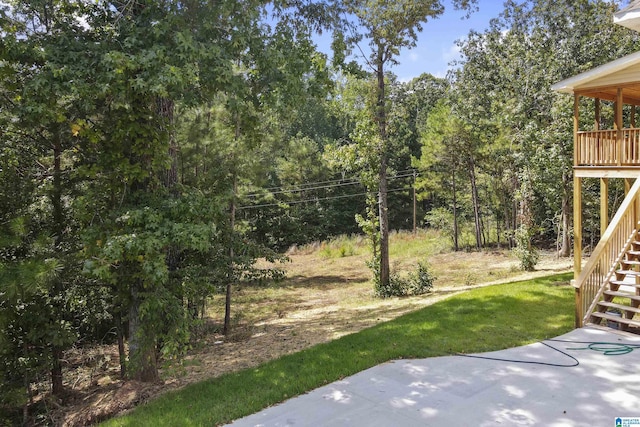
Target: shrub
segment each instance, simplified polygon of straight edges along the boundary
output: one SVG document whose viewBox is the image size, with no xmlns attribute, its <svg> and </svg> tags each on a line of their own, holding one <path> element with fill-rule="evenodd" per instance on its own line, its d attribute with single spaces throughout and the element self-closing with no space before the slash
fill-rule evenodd
<svg viewBox="0 0 640 427">
<path fill-rule="evenodd" d="M 383 298 L 409 296 L 421 295 L 431 291 L 436 277 L 431 271 L 427 262 L 419 262 L 416 270 L 408 275 L 408 277 L 403 277 L 395 271 L 391 272 L 388 285 L 384 286 L 380 283 L 376 275 L 375 291 L 376 296 Z"/>
<path fill-rule="evenodd" d="M 429 292 L 432 290 L 434 282 L 437 278 L 432 272 L 428 263 L 424 262 L 419 262 L 416 270 L 409 279 L 409 295 L 421 295 Z"/>
<path fill-rule="evenodd" d="M 522 224 L 515 232 L 516 247 L 513 250 L 520 261 L 521 269 L 527 271 L 533 271 L 539 259 L 539 255 L 537 250 L 531 243 L 531 229 Z"/>
</svg>

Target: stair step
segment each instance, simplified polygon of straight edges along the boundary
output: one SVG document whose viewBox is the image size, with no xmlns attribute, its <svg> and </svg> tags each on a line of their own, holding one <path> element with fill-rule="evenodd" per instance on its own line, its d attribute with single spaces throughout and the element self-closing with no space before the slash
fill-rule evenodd
<svg viewBox="0 0 640 427">
<path fill-rule="evenodd" d="M 637 250 L 628 250 L 626 253 L 629 255 L 636 256 L 640 256 L 640 250 L 636 251 Z"/>
<path fill-rule="evenodd" d="M 604 313 L 597 312 L 593 312 L 591 317 L 595 317 L 603 319 L 612 321 L 618 323 L 640 328 L 640 321 L 633 320 Z"/>
<path fill-rule="evenodd" d="M 633 283 L 627 282 L 623 280 L 611 280 L 610 283 L 614 285 L 623 286 L 628 286 L 633 287 L 640 288 L 640 284 Z"/>
<path fill-rule="evenodd" d="M 626 305 L 609 302 L 604 301 L 600 301 L 597 305 L 608 308 L 614 308 L 623 311 L 636 313 L 640 313 L 640 308 L 638 308 Z"/>
<path fill-rule="evenodd" d="M 630 298 L 632 300 L 640 302 L 640 295 L 637 295 L 629 293 L 621 292 L 607 290 L 603 292 L 605 293 L 604 294 L 616 297 Z"/>
<path fill-rule="evenodd" d="M 622 275 L 639 276 L 640 276 L 640 271 L 630 270 L 618 270 L 617 269 L 616 274 Z"/>
<path fill-rule="evenodd" d="M 620 264 L 625 265 L 635 265 L 640 266 L 640 260 L 632 260 L 627 259 L 620 261 Z"/>
</svg>

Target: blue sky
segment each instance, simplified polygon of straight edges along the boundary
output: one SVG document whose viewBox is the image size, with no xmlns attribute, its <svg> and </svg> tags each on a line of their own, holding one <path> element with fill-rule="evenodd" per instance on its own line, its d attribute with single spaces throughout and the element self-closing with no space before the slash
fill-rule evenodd
<svg viewBox="0 0 640 427">
<path fill-rule="evenodd" d="M 445 1 L 445 11 L 440 17 L 425 24 L 422 32 L 419 36 L 417 47 L 410 50 L 406 49 L 402 50 L 399 59 L 399 65 L 390 69 L 402 81 L 407 81 L 426 72 L 438 77 L 445 77 L 451 61 L 461 58 L 456 45 L 456 40 L 465 38 L 471 29 L 481 32 L 488 28 L 491 19 L 498 16 L 503 11 L 503 0 L 478 0 L 479 10 L 471 15 L 468 19 L 464 18 L 466 12 L 454 10 L 449 1 Z"/>
<path fill-rule="evenodd" d="M 490 19 L 498 16 L 503 11 L 503 0 L 478 0 L 479 11 L 473 13 L 468 19 L 464 19 L 465 12 L 455 10 L 451 4 L 450 0 L 444 0 L 445 11 L 439 18 L 429 21 L 423 25 L 423 30 L 419 36 L 417 47 L 410 49 L 403 49 L 398 59 L 399 64 L 389 69 L 402 81 L 407 81 L 424 73 L 430 73 L 438 77 L 445 77 L 451 61 L 460 58 L 454 41 L 465 38 L 471 29 L 481 32 L 488 28 Z M 319 49 L 331 56 L 329 36 L 317 40 Z"/>
</svg>

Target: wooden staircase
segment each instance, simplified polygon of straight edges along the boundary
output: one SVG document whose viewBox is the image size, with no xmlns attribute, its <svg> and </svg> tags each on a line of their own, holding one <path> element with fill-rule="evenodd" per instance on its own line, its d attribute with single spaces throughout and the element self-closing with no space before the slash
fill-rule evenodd
<svg viewBox="0 0 640 427">
<path fill-rule="evenodd" d="M 586 324 L 595 324 L 640 334 L 640 178 L 636 180 L 606 229 L 591 256 L 572 283 L 576 291 L 576 326 L 580 327 Z"/>
<path fill-rule="evenodd" d="M 601 294 L 600 299 L 596 301 L 588 323 L 595 324 L 604 324 L 611 328 L 640 334 L 640 233 L 634 230 L 630 239 L 632 244 L 624 253 L 623 259 L 616 265 L 615 274 Z M 640 223 L 635 228 L 640 231 Z"/>
</svg>

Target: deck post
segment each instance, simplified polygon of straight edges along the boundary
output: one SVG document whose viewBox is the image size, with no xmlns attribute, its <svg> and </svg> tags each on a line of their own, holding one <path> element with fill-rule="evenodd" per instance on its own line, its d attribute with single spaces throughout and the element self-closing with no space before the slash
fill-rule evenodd
<svg viewBox="0 0 640 427">
<path fill-rule="evenodd" d="M 622 165 L 624 149 L 623 148 L 623 90 L 620 86 L 617 90 L 617 94 L 615 104 L 614 122 L 616 133 L 617 157 L 617 165 L 620 166 Z"/>
<path fill-rule="evenodd" d="M 574 240 L 574 284 L 576 285 L 575 292 L 575 323 L 576 327 L 582 327 L 582 299 L 580 285 L 577 281 L 581 273 L 582 259 L 582 179 L 574 174 L 573 183 L 574 196 L 573 199 L 573 218 Z M 574 133 L 573 137 L 574 141 L 574 165 L 578 166 L 578 142 L 579 120 L 579 95 L 574 93 Z"/>
<path fill-rule="evenodd" d="M 609 223 L 608 212 L 608 194 L 609 182 L 608 178 L 600 178 L 600 219 L 601 237 L 603 236 Z"/>
<path fill-rule="evenodd" d="M 573 202 L 574 214 L 574 271 L 575 297 L 575 324 L 577 328 L 582 326 L 583 310 L 582 298 L 580 285 L 582 284 L 577 282 L 580 275 L 582 266 L 582 178 L 574 176 L 574 198 Z"/>
<path fill-rule="evenodd" d="M 573 125 L 574 131 L 573 140 L 574 148 L 573 146 L 574 156 L 574 166 L 578 166 L 579 152 L 578 140 L 579 120 L 579 95 L 574 94 L 574 120 Z"/>
<path fill-rule="evenodd" d="M 574 255 L 574 279 L 577 280 L 581 272 L 582 256 L 582 179 L 579 177 L 574 177 Z"/>
</svg>

